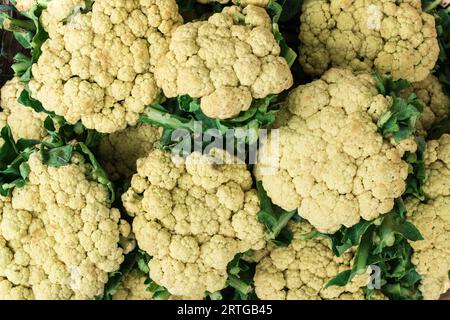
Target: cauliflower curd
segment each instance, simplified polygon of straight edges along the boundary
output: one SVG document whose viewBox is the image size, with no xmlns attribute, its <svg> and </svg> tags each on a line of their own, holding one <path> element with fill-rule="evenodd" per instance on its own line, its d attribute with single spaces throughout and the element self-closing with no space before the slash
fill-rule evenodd
<svg viewBox="0 0 450 320">
<path fill-rule="evenodd" d="M 145 106 L 157 102 L 161 99 L 161 93 L 155 81 L 153 74 L 157 60 L 168 50 L 167 40 L 175 27 L 182 23 L 175 0 L 150 0 L 146 1 L 130 0 L 95 0 L 90 11 L 83 10 L 84 1 L 68 0 L 51 1 L 43 13 L 41 19 L 50 37 L 42 46 L 42 54 L 32 69 L 33 78 L 29 85 L 33 96 L 41 102 L 46 110 L 54 112 L 73 124 L 80 120 L 88 128 L 107 133 L 123 130 L 128 125 L 135 125 Z"/>
<path fill-rule="evenodd" d="M 187 296 L 203 295 L 206 291 L 213 292 L 223 289 L 226 285 L 227 273 L 227 265 L 237 254 L 251 249 L 258 250 L 263 248 L 265 244 L 264 226 L 258 222 L 259 200 L 255 190 L 251 189 L 252 179 L 244 164 L 229 156 L 225 151 L 214 149 L 208 154 L 193 153 L 185 159 L 171 158 L 170 153 L 155 149 L 145 158 L 139 159 L 137 163 L 137 173 L 132 178 L 131 187 L 122 197 L 124 206 L 128 213 L 134 216 L 133 229 L 139 247 L 152 257 L 149 266 L 151 279 L 168 290 L 172 295 Z"/>
<path fill-rule="evenodd" d="M 280 56 L 280 48 L 271 30 L 271 20 L 264 8 L 249 5 L 243 9 L 235 6 L 225 7 L 222 13 L 217 13 L 213 15 L 206 21 L 188 23 L 177 28 L 174 32 L 170 41 L 170 51 L 158 62 L 154 76 L 167 97 L 174 97 L 187 94 L 193 98 L 201 98 L 201 108 L 204 114 L 211 118 L 226 119 L 235 117 L 241 112 L 249 109 L 253 99 L 261 99 L 273 94 L 277 94 L 291 87 L 293 83 L 293 78 L 286 60 Z"/>
<path fill-rule="evenodd" d="M 20 82 L 18 77 L 16 77 L 6 83 L 1 89 L 0 97 L 1 101 L 0 105 L 3 111 L 0 113 L 0 117 L 2 122 L 1 128 L 3 128 L 6 124 L 10 126 L 14 140 L 23 139 L 28 139 L 41 140 L 48 135 L 44 127 L 44 121 L 47 116 L 45 113 L 37 113 L 31 108 L 26 107 L 19 103 L 17 101 L 24 88 L 24 84 Z"/>
<path fill-rule="evenodd" d="M 259 162 L 255 166 L 255 175 L 262 183 L 273 203 L 288 211 L 298 209 L 298 213 L 322 233 L 333 233 L 343 226 L 350 227 L 359 222 L 360 218 L 372 220 L 392 209 L 394 205 L 394 199 L 402 195 L 406 187 L 405 180 L 408 174 L 408 164 L 401 159 L 406 150 L 415 151 L 416 143 L 410 139 L 395 145 L 378 132 L 376 121 L 390 107 L 391 99 L 378 93 L 371 75 L 367 74 L 354 75 L 350 70 L 331 69 L 320 79 L 292 90 L 285 105 L 293 116 L 279 130 L 279 152 L 274 152 L 270 141 L 261 148 Z"/>
<path fill-rule="evenodd" d="M 427 77 L 434 67 L 439 54 L 439 48 L 434 18 L 432 15 L 422 12 L 420 0 L 304 0 L 300 23 L 300 62 L 306 72 L 312 75 L 320 76 L 330 67 L 338 67 L 349 68 L 355 71 L 364 71 L 368 72 L 375 68 L 381 73 L 390 73 L 395 80 L 401 78 L 414 82 L 423 80 Z"/>
<path fill-rule="evenodd" d="M 426 159 L 426 181 L 424 187 L 424 191 L 428 199 L 426 203 L 418 203 L 414 202 L 409 204 L 410 209 L 409 212 L 411 221 L 420 231 L 424 238 L 424 241 L 411 242 L 414 252 L 412 261 L 416 266 L 417 270 L 422 277 L 420 289 L 425 299 L 434 300 L 438 299 L 441 294 L 446 292 L 450 287 L 450 281 L 448 278 L 448 272 L 450 268 L 450 155 L 450 135 L 445 134 L 438 140 L 429 141 L 427 146 Z"/>
<path fill-rule="evenodd" d="M 128 237 L 131 227 L 121 219 L 119 210 L 110 208 L 107 202 L 109 197 L 107 188 L 89 178 L 91 168 L 81 156 L 73 155 L 71 164 L 63 167 L 48 167 L 39 160 L 39 152 L 30 156 L 28 163 L 30 168 L 29 182 L 23 187 L 14 189 L 11 198 L 0 198 L 0 299 L 92 299 L 102 294 L 104 287 L 108 280 L 108 273 L 118 270 L 124 259 L 124 251 L 118 244 L 122 237 Z"/>
</svg>

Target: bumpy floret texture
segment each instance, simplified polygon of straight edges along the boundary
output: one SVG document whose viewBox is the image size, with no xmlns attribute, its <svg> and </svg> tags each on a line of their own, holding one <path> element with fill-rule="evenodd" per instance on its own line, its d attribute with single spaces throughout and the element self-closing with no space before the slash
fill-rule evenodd
<svg viewBox="0 0 450 320">
<path fill-rule="evenodd" d="M 22 139 L 29 139 L 42 140 L 47 134 L 45 129 L 43 123 L 47 115 L 44 113 L 37 113 L 31 108 L 26 107 L 19 103 L 17 101 L 20 95 L 24 89 L 24 85 L 18 80 L 20 79 L 16 77 L 6 83 L 1 89 L 0 96 L 1 101 L 0 104 L 2 109 L 1 116 L 4 120 L 3 126 L 7 124 L 10 126 L 13 137 L 15 140 Z"/>
<path fill-rule="evenodd" d="M 134 215 L 133 228 L 139 247 L 153 257 L 149 264 L 151 279 L 168 289 L 171 294 L 182 296 L 194 296 L 203 295 L 206 291 L 213 292 L 224 289 L 227 277 L 227 264 L 240 252 L 262 249 L 265 245 L 264 226 L 258 222 L 259 200 L 255 190 L 251 189 L 252 179 L 244 164 L 229 156 L 225 151 L 213 149 L 206 155 L 194 152 L 185 159 L 172 158 L 170 153 L 159 150 L 152 151 L 148 157 L 137 160 L 137 174 L 133 176 L 130 189 L 121 197 L 128 213 Z"/>
<path fill-rule="evenodd" d="M 300 62 L 306 72 L 312 75 L 322 75 L 330 66 L 350 68 L 355 71 L 370 71 L 373 67 L 382 73 L 391 73 L 394 79 L 402 78 L 411 81 L 422 81 L 429 75 L 437 60 L 439 53 L 434 17 L 421 11 L 421 0 L 306 0 L 303 4 L 300 28 Z"/>
<path fill-rule="evenodd" d="M 441 294 L 446 292 L 450 287 L 450 282 L 448 278 L 448 272 L 450 268 L 450 152 L 450 135 L 445 134 L 438 140 L 429 141 L 427 145 L 426 158 L 426 166 L 424 191 L 428 199 L 427 203 L 419 203 L 411 201 L 409 204 L 409 213 L 411 222 L 419 229 L 424 239 L 421 241 L 411 242 L 414 252 L 412 261 L 416 266 L 417 270 L 422 277 L 420 289 L 425 299 L 438 299 Z"/>
<path fill-rule="evenodd" d="M 150 124 L 141 123 L 134 127 L 130 127 L 124 130 L 110 134 L 101 139 L 97 149 L 97 153 L 98 159 L 107 172 L 111 180 L 128 179 L 136 172 L 136 163 L 137 159 L 144 157 L 152 151 L 159 140 L 161 135 L 160 129 Z"/>
<path fill-rule="evenodd" d="M 34 79 L 29 84 L 33 97 L 41 101 L 45 109 L 64 117 L 69 123 L 75 123 L 80 120 L 87 128 L 108 133 L 123 130 L 129 125 L 136 125 L 139 113 L 143 112 L 145 106 L 157 102 L 161 97 L 161 91 L 156 84 L 153 74 L 155 63 L 168 49 L 168 38 L 175 27 L 182 23 L 175 0 L 150 0 L 146 1 L 130 0 L 96 0 L 90 12 L 81 11 L 79 1 L 69 0 L 51 1 L 48 8 L 43 14 L 42 20 L 50 37 L 42 46 L 42 55 L 32 69 Z"/>
<path fill-rule="evenodd" d="M 170 43 L 170 52 L 161 59 L 156 68 L 155 75 L 158 85 L 163 88 L 166 97 L 175 97 L 181 95 L 188 95 L 194 98 L 201 98 L 201 109 L 208 117 L 223 119 L 235 117 L 241 112 L 249 109 L 253 98 L 260 99 L 264 98 L 271 94 L 277 94 L 291 87 L 293 82 L 292 74 L 286 60 L 280 56 L 280 48 L 271 30 L 270 17 L 263 8 L 250 5 L 242 9 L 235 6 L 225 8 L 222 13 L 217 13 L 213 15 L 206 21 L 188 23 L 176 29 Z M 242 15 L 246 17 L 241 21 L 236 18 Z"/>
<path fill-rule="evenodd" d="M 295 236 L 288 247 L 274 247 L 270 250 L 270 254 L 257 265 L 255 276 L 255 292 L 260 299 L 267 300 L 300 300 L 343 299 L 360 300 L 364 299 L 363 288 L 370 278 L 365 274 L 355 277 L 350 283 L 343 287 L 332 286 L 324 289 L 325 285 L 340 272 L 350 269 L 354 253 L 349 250 L 340 257 L 335 257 L 326 240 L 302 240 L 300 236 L 314 230 L 306 221 L 289 225 Z"/>
<path fill-rule="evenodd" d="M 390 108 L 391 98 L 378 94 L 371 75 L 367 74 L 354 75 L 350 70 L 338 69 L 330 69 L 321 79 L 294 89 L 287 98 L 286 105 L 292 115 L 284 126 L 269 135 L 269 139 L 260 150 L 260 158 L 255 167 L 256 178 L 262 181 L 263 186 L 273 203 L 288 211 L 298 209 L 300 215 L 306 219 L 321 232 L 333 233 L 343 226 L 350 227 L 359 222 L 360 218 L 372 220 L 393 208 L 395 198 L 400 197 L 405 190 L 409 166 L 402 159 L 405 150 L 415 151 L 417 144 L 411 139 L 395 145 L 381 135 L 378 131 L 376 123 L 379 116 Z"/>
<path fill-rule="evenodd" d="M 230 2 L 234 4 L 239 5 L 244 7 L 249 5 L 253 5 L 263 7 L 267 7 L 269 3 L 269 0 L 220 0 L 198 0 L 196 1 L 203 4 L 214 3 L 226 4 Z"/>
<path fill-rule="evenodd" d="M 421 116 L 417 122 L 416 127 L 419 134 L 426 135 L 427 131 L 432 128 L 436 124 L 448 116 L 450 112 L 450 98 L 444 93 L 442 84 L 438 81 L 440 80 L 433 75 L 429 75 L 425 80 L 413 83 L 411 87 L 403 91 L 401 95 L 406 98 L 413 93 L 424 103 L 424 109 Z"/>
<path fill-rule="evenodd" d="M 14 189 L 11 197 L 0 199 L 0 299 L 91 299 L 102 294 L 110 272 L 116 271 L 124 259 L 124 250 L 118 245 L 121 238 L 128 237 L 131 230 L 130 225 L 120 219 L 120 212 L 116 209 L 111 209 L 107 202 L 109 196 L 107 188 L 97 182 L 88 180 L 92 168 L 80 157 L 74 154 L 71 164 L 64 167 L 49 167 L 42 165 L 37 152 L 29 160 L 30 172 L 29 181 L 25 187 Z"/>
<path fill-rule="evenodd" d="M 130 272 L 123 280 L 119 288 L 112 298 L 114 300 L 152 300 L 154 294 L 147 290 L 146 290 L 148 286 L 145 282 L 146 278 L 145 276 L 136 275 Z"/>
</svg>

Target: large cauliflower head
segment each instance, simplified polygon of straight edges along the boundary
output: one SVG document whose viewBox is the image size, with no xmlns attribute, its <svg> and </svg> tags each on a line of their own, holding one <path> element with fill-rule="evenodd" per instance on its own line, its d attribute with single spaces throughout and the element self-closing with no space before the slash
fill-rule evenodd
<svg viewBox="0 0 450 320">
<path fill-rule="evenodd" d="M 175 97 L 181 95 L 188 95 L 194 98 L 201 98 L 201 109 L 208 117 L 223 119 L 231 118 L 250 108 L 253 98 L 261 99 L 273 94 L 277 94 L 291 87 L 293 83 L 293 78 L 286 60 L 280 56 L 280 47 L 272 33 L 270 17 L 263 8 L 250 5 L 243 9 L 234 6 L 224 8 L 223 12 L 214 14 L 206 21 L 200 21 L 185 24 L 175 30 L 170 42 L 170 51 L 159 62 L 156 68 L 155 75 L 158 85 L 163 88 L 166 97 Z"/>
<path fill-rule="evenodd" d="M 91 11 L 85 13 L 79 5 L 84 1 L 70 0 L 51 1 L 41 20 L 49 33 L 49 38 L 42 46 L 42 54 L 36 64 L 32 67 L 33 79 L 29 84 L 33 97 L 41 101 L 45 109 L 64 117 L 69 123 L 75 123 L 80 120 L 87 128 L 109 133 L 125 129 L 127 125 L 136 125 L 139 113 L 143 112 L 145 106 L 157 102 L 161 97 L 161 91 L 156 84 L 153 74 L 156 62 L 168 49 L 168 40 L 174 28 L 183 22 L 175 0 L 150 0 L 146 1 L 132 0 L 95 0 Z"/>
<path fill-rule="evenodd" d="M 152 151 L 148 157 L 137 160 L 137 173 L 133 176 L 130 189 L 122 196 L 124 206 L 128 213 L 135 216 L 132 227 L 139 247 L 153 257 L 149 264 L 151 279 L 168 289 L 172 295 L 193 296 L 203 295 L 206 291 L 213 292 L 224 289 L 227 277 L 227 266 L 236 254 L 252 249 L 257 250 L 262 249 L 265 244 L 264 226 L 258 222 L 259 200 L 255 190 L 251 189 L 252 179 L 244 164 L 229 156 L 224 150 L 212 149 L 209 154 L 192 153 L 185 159 L 172 158 L 170 153 L 159 150 Z"/>
<path fill-rule="evenodd" d="M 294 89 L 287 98 L 286 106 L 292 115 L 285 125 L 270 133 L 268 141 L 260 150 L 259 160 L 255 167 L 256 178 L 262 182 L 263 186 L 273 203 L 288 211 L 298 209 L 299 214 L 320 231 L 326 233 L 333 233 L 343 226 L 350 227 L 359 222 L 360 218 L 372 220 L 392 209 L 394 205 L 394 199 L 402 195 L 406 186 L 405 180 L 408 174 L 408 165 L 402 158 L 405 150 L 415 151 L 416 145 L 412 139 L 395 145 L 378 133 L 376 121 L 390 106 L 391 98 L 378 94 L 371 75 L 367 74 L 354 75 L 350 70 L 330 69 L 321 79 Z"/>
<path fill-rule="evenodd" d="M 321 75 L 330 67 L 347 67 L 357 71 L 370 71 L 373 67 L 381 73 L 391 73 L 394 79 L 404 78 L 410 81 L 421 81 L 425 79 L 433 68 L 437 60 L 439 53 L 434 17 L 421 11 L 421 0 L 304 0 L 301 18 L 300 31 L 300 62 L 306 72 L 312 75 Z"/>
<path fill-rule="evenodd" d="M 0 105 L 3 110 L 1 116 L 4 120 L 4 125 L 8 124 L 11 129 L 14 140 L 23 139 L 28 139 L 41 140 L 48 135 L 43 124 L 47 116 L 45 113 L 37 113 L 31 108 L 26 107 L 17 102 L 18 99 L 24 89 L 24 84 L 21 83 L 18 77 L 16 77 L 11 80 L 6 82 L 4 86 L 1 88 L 0 97 L 1 101 Z"/>
<path fill-rule="evenodd" d="M 30 157 L 28 164 L 30 169 L 29 182 L 22 188 L 14 189 L 10 198 L 1 198 L 0 206 L 0 299 L 90 299 L 103 294 L 104 286 L 108 280 L 108 273 L 118 270 L 124 259 L 124 250 L 118 245 L 122 237 L 128 237 L 131 230 L 131 226 L 121 219 L 119 210 L 110 208 L 107 202 L 109 197 L 107 188 L 97 182 L 88 179 L 91 169 L 81 156 L 74 155 L 71 164 L 63 167 L 48 167 L 39 160 L 39 152 Z"/>
<path fill-rule="evenodd" d="M 424 103 L 424 110 L 416 125 L 419 134 L 424 135 L 437 123 L 446 118 L 450 112 L 450 99 L 444 92 L 441 82 L 433 75 L 429 75 L 425 80 L 418 82 L 412 83 L 412 86 L 402 92 L 401 95 L 406 98 L 412 93 L 416 94 L 419 99 Z"/>
<path fill-rule="evenodd" d="M 351 269 L 351 262 L 354 256 L 353 251 L 348 251 L 340 257 L 335 257 L 326 239 L 302 240 L 301 236 L 312 231 L 312 226 L 306 222 L 289 224 L 290 228 L 293 232 L 293 239 L 288 247 L 271 247 L 269 255 L 262 260 L 257 266 L 254 279 L 255 283 L 255 291 L 259 299 L 268 300 L 304 300 L 335 299 L 364 300 L 363 288 L 369 280 L 368 274 L 358 275 L 344 287 L 332 286 L 324 289 L 325 285 L 340 272 Z"/>
<path fill-rule="evenodd" d="M 136 171 L 136 163 L 137 159 L 144 157 L 152 151 L 159 140 L 161 135 L 160 129 L 150 124 L 145 123 L 141 123 L 136 126 L 127 128 L 124 130 L 110 134 L 101 139 L 97 148 L 97 153 L 98 159 L 108 173 L 108 175 L 113 181 L 122 178 L 130 178 Z"/>
<path fill-rule="evenodd" d="M 438 299 L 441 294 L 446 292 L 450 287 L 450 281 L 448 278 L 448 272 L 450 268 L 450 155 L 450 135 L 446 134 L 437 140 L 427 142 L 425 180 L 424 191 L 428 199 L 427 203 L 419 203 L 411 201 L 409 205 L 409 219 L 419 230 L 425 240 L 410 243 L 414 251 L 412 258 L 412 262 L 416 265 L 417 270 L 422 277 L 421 283 L 419 288 L 423 295 L 424 299 Z"/>
</svg>

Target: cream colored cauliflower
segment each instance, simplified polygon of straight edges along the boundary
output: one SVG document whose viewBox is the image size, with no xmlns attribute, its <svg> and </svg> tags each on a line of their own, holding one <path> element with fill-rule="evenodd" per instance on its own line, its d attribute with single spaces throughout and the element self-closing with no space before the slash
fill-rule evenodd
<svg viewBox="0 0 450 320">
<path fill-rule="evenodd" d="M 0 96 L 1 101 L 0 103 L 2 110 L 2 116 L 5 120 L 4 125 L 8 124 L 11 129 L 14 140 L 23 139 L 30 139 L 41 140 L 48 135 L 43 124 L 47 116 L 45 113 L 37 113 L 31 108 L 26 107 L 17 102 L 20 95 L 24 89 L 24 84 L 21 83 L 18 77 L 16 77 L 6 83 L 1 89 Z"/>
<path fill-rule="evenodd" d="M 71 164 L 63 167 L 48 167 L 39 160 L 39 153 L 35 153 L 30 158 L 28 163 L 30 168 L 29 182 L 22 188 L 14 188 L 11 197 L 0 199 L 0 299 L 90 299 L 103 294 L 104 286 L 108 280 L 108 273 L 118 270 L 124 259 L 124 250 L 118 244 L 122 237 L 128 237 L 131 230 L 130 225 L 121 219 L 119 210 L 111 208 L 107 202 L 109 197 L 107 188 L 100 184 L 89 179 L 91 168 L 81 156 L 74 155 Z"/>
<path fill-rule="evenodd" d="M 424 299 L 431 300 L 439 299 L 439 296 L 450 288 L 450 282 L 448 278 L 448 272 L 450 268 L 450 156 L 450 135 L 445 134 L 438 140 L 429 141 L 427 145 L 426 158 L 426 166 L 424 191 L 428 199 L 426 203 L 409 202 L 409 213 L 411 222 L 418 228 L 425 240 L 410 243 L 415 252 L 412 257 L 412 261 L 416 266 L 419 273 L 422 277 L 421 283 L 419 288 L 423 295 Z"/>
<path fill-rule="evenodd" d="M 153 294 L 152 292 L 146 290 L 148 286 L 144 283 L 147 277 L 139 275 L 136 275 L 130 272 L 123 280 L 117 292 L 113 295 L 112 300 L 152 300 Z"/>
<path fill-rule="evenodd" d="M 394 205 L 394 199 L 402 195 L 406 186 L 405 180 L 408 174 L 408 165 L 402 158 L 405 151 L 415 151 L 417 145 L 410 139 L 395 145 L 379 133 L 376 122 L 379 116 L 389 109 L 391 102 L 391 98 L 380 95 L 374 85 L 374 81 L 369 74 L 354 75 L 350 70 L 338 69 L 331 69 L 320 79 L 292 90 L 285 104 L 292 116 L 285 126 L 270 134 L 268 142 L 260 149 L 259 160 L 255 167 L 255 175 L 262 183 L 273 203 L 288 211 L 298 209 L 299 214 L 320 231 L 324 233 L 333 233 L 343 226 L 350 227 L 359 222 L 360 218 L 372 220 L 392 209 Z"/>
<path fill-rule="evenodd" d="M 134 127 L 130 127 L 124 130 L 110 134 L 101 139 L 97 149 L 97 153 L 98 159 L 107 172 L 111 180 L 117 180 L 121 178 L 130 178 L 136 171 L 136 160 L 147 155 L 154 149 L 155 145 L 160 139 L 161 133 L 159 128 L 147 123 L 141 123 Z"/>
<path fill-rule="evenodd" d="M 443 87 L 438 78 L 433 75 L 429 75 L 425 80 L 419 82 L 413 83 L 411 87 L 402 92 L 402 97 L 408 97 L 411 93 L 415 93 L 419 99 L 423 102 L 425 106 L 422 114 L 416 125 L 419 133 L 426 136 L 426 132 L 435 124 L 439 122 L 448 116 L 450 112 L 450 98 L 443 92 Z"/>
<path fill-rule="evenodd" d="M 168 153 L 157 149 L 151 152 L 148 157 L 139 159 L 137 163 L 137 173 L 133 176 L 130 189 L 122 196 L 124 206 L 128 213 L 135 216 L 132 227 L 139 247 L 153 257 L 149 264 L 151 278 L 157 283 L 165 287 L 172 295 L 187 296 L 203 295 L 206 291 L 213 292 L 223 289 L 226 285 L 227 273 L 227 264 L 240 252 L 263 249 L 265 242 L 264 226 L 258 222 L 259 201 L 256 191 L 252 188 L 252 178 L 245 165 L 222 150 L 214 149 L 208 154 L 193 153 L 185 159 L 174 158 Z"/>
<path fill-rule="evenodd" d="M 42 46 L 42 54 L 37 62 L 32 68 L 33 79 L 29 84 L 33 97 L 41 101 L 45 109 L 63 117 L 70 123 L 75 123 L 81 120 L 85 127 L 107 133 L 123 130 L 129 125 L 136 125 L 140 113 L 144 111 L 145 106 L 157 102 L 161 99 L 161 91 L 156 84 L 153 73 L 156 61 L 168 51 L 168 39 L 175 28 L 183 22 L 175 0 L 150 0 L 146 1 L 132 0 L 95 0 L 91 12 L 85 13 L 79 9 L 79 1 L 73 0 L 51 1 L 41 20 L 49 34 L 49 38 Z"/>
<path fill-rule="evenodd" d="M 321 76 L 329 67 L 340 67 L 349 68 L 355 71 L 363 71 L 367 72 L 374 68 L 381 73 L 390 73 L 395 80 L 401 78 L 411 81 L 422 81 L 430 74 L 436 63 L 439 53 L 434 17 L 421 11 L 421 0 L 304 0 L 301 18 L 300 31 L 300 63 L 308 74 Z"/>
<path fill-rule="evenodd" d="M 197 0 L 198 3 L 206 4 L 213 3 L 227 4 L 227 3 L 231 2 L 236 5 L 239 5 L 243 7 L 250 5 L 252 5 L 262 7 L 267 7 L 270 1 L 268 0 Z"/>
<path fill-rule="evenodd" d="M 302 240 L 301 235 L 311 232 L 313 228 L 306 222 L 289 224 L 290 228 L 293 232 L 294 237 L 289 247 L 272 247 L 269 254 L 257 266 L 254 279 L 255 283 L 255 291 L 258 297 L 263 300 L 310 300 L 331 299 L 360 300 L 365 299 L 363 289 L 369 279 L 367 274 L 356 276 L 350 283 L 343 287 L 333 286 L 324 289 L 325 285 L 340 272 L 350 269 L 354 254 L 351 250 L 345 253 L 340 257 L 335 257 L 326 239 Z"/>
<path fill-rule="evenodd" d="M 286 60 L 280 56 L 280 48 L 271 30 L 270 18 L 265 9 L 250 5 L 243 9 L 234 6 L 224 8 L 223 12 L 214 14 L 206 21 L 199 21 L 185 24 L 175 30 L 170 43 L 170 52 L 161 59 L 156 67 L 155 76 L 157 82 L 167 97 L 175 97 L 181 95 L 188 95 L 194 98 L 201 98 L 201 109 L 208 117 L 223 119 L 233 118 L 241 112 L 249 109 L 252 103 L 252 99 L 262 99 L 271 94 L 277 94 L 291 87 L 293 83 L 293 78 Z"/>
</svg>

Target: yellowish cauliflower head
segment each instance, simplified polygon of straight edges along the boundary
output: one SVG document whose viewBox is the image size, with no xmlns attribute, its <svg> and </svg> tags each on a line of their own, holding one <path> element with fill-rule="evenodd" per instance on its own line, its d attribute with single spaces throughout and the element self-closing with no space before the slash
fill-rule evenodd
<svg viewBox="0 0 450 320">
<path fill-rule="evenodd" d="M 416 126 L 420 135 L 426 135 L 426 132 L 435 124 L 439 122 L 448 116 L 450 112 L 450 98 L 443 92 L 443 87 L 438 78 L 433 75 L 429 75 L 425 80 L 419 82 L 413 83 L 411 87 L 402 92 L 402 96 L 407 97 L 412 93 L 415 93 L 419 99 L 423 102 L 425 107 L 421 116 L 416 125 Z"/>
<path fill-rule="evenodd" d="M 144 157 L 150 153 L 154 148 L 155 144 L 159 141 L 161 134 L 160 129 L 150 124 L 142 123 L 134 127 L 129 127 L 124 130 L 110 134 L 101 139 L 97 151 L 98 159 L 107 172 L 110 179 L 115 180 L 122 178 L 130 178 L 136 171 L 136 163 L 137 159 Z"/>
<path fill-rule="evenodd" d="M 20 79 L 16 77 L 6 83 L 1 89 L 0 98 L 1 99 L 2 117 L 5 121 L 2 127 L 7 124 L 10 126 L 14 140 L 23 139 L 30 139 L 41 140 L 48 135 L 44 127 L 43 123 L 47 116 L 45 113 L 37 113 L 31 108 L 26 107 L 17 102 L 20 95 L 24 89 L 24 85 L 18 80 Z"/>
<path fill-rule="evenodd" d="M 260 150 L 260 158 L 255 167 L 256 178 L 261 181 L 273 203 L 288 211 L 298 209 L 300 214 L 322 233 L 333 233 L 343 226 L 350 227 L 359 222 L 360 218 L 371 220 L 393 209 L 394 199 L 402 195 L 406 186 L 405 180 L 408 174 L 408 164 L 402 160 L 403 153 L 407 150 L 415 151 L 417 145 L 411 140 L 395 146 L 378 132 L 376 122 L 379 116 L 390 107 L 390 98 L 379 95 L 370 74 L 355 75 L 349 70 L 331 69 L 320 79 L 306 85 L 302 85 L 292 91 L 287 99 L 286 106 L 292 115 L 287 124 L 271 134 L 268 141 Z"/>
<path fill-rule="evenodd" d="M 420 231 L 424 239 L 421 241 L 411 242 L 414 252 L 412 261 L 416 266 L 417 270 L 422 277 L 421 284 L 419 288 L 423 295 L 424 299 L 433 300 L 439 299 L 439 296 L 450 288 L 450 282 L 448 278 L 448 272 L 450 268 L 450 155 L 450 135 L 445 134 L 438 140 L 432 140 L 427 143 L 425 179 L 424 191 L 428 200 L 426 203 L 419 203 L 413 200 L 408 202 L 408 211 L 410 220 Z"/>
<path fill-rule="evenodd" d="M 374 68 L 383 73 L 391 73 L 395 80 L 401 78 L 414 82 L 424 80 L 433 68 L 437 60 L 439 53 L 434 17 L 421 11 L 421 0 L 304 0 L 301 18 L 300 31 L 300 62 L 306 72 L 312 75 L 321 75 L 330 67 L 342 67 L 349 68 L 355 71 L 369 71 Z"/>
<path fill-rule="evenodd" d="M 364 293 L 362 289 L 370 278 L 365 274 L 355 277 L 350 283 L 343 287 L 334 286 L 324 289 L 325 285 L 340 272 L 351 269 L 351 264 L 354 254 L 350 250 L 339 257 L 335 257 L 326 239 L 302 240 L 300 236 L 314 230 L 307 222 L 289 224 L 294 236 L 291 244 L 287 247 L 274 247 L 270 250 L 270 254 L 257 265 L 255 277 L 255 291 L 259 299 L 268 300 L 308 300 L 331 299 L 359 300 L 364 299 Z"/>
<path fill-rule="evenodd" d="M 132 0 L 96 0 L 90 12 L 84 13 L 80 10 L 79 1 L 73 0 L 51 1 L 42 18 L 50 38 L 43 44 L 41 57 L 32 69 L 34 79 L 30 83 L 30 88 L 34 97 L 43 103 L 44 108 L 64 117 L 69 123 L 75 123 L 80 120 L 87 128 L 109 133 L 125 129 L 129 125 L 136 125 L 139 113 L 143 112 L 145 106 L 160 101 L 161 91 L 156 84 L 153 74 L 156 62 L 168 49 L 168 41 L 173 29 L 183 22 L 175 0 L 150 0 L 146 1 Z"/>
<path fill-rule="evenodd" d="M 201 110 L 210 118 L 228 119 L 237 116 L 240 112 L 249 109 L 253 98 L 260 99 L 264 98 L 271 94 L 277 94 L 291 87 L 293 83 L 293 78 L 286 60 L 280 56 L 280 48 L 271 30 L 270 18 L 265 9 L 250 5 L 243 9 L 234 6 L 225 8 L 222 13 L 213 14 L 207 21 L 200 21 L 185 24 L 175 30 L 170 43 L 170 52 L 161 59 L 156 67 L 155 76 L 158 85 L 163 88 L 166 97 L 175 97 L 181 95 L 188 95 L 194 98 L 201 98 Z M 243 22 L 236 18 L 244 15 Z"/>
<path fill-rule="evenodd" d="M 206 4 L 211 3 L 215 3 L 226 4 L 230 2 L 234 4 L 239 5 L 243 7 L 250 5 L 252 5 L 262 7 L 267 7 L 269 3 L 269 0 L 197 0 L 198 3 Z"/>
<path fill-rule="evenodd" d="M 130 225 L 120 219 L 120 212 L 116 209 L 111 209 L 107 202 L 109 196 L 107 188 L 97 182 L 87 179 L 91 169 L 84 161 L 82 157 L 74 156 L 71 164 L 63 167 L 48 167 L 42 164 L 37 153 L 31 156 L 29 162 L 30 170 L 29 181 L 25 187 L 14 189 L 10 198 L 1 198 L 0 203 L 0 299 L 90 299 L 103 294 L 104 286 L 108 280 L 108 273 L 118 270 L 124 259 L 124 251 L 118 244 L 122 237 L 127 237 L 131 231 Z"/>
<path fill-rule="evenodd" d="M 213 292 L 224 289 L 227 277 L 227 264 L 240 252 L 263 249 L 265 243 L 264 226 L 258 222 L 259 200 L 255 190 L 251 189 L 252 179 L 244 164 L 231 157 L 223 150 L 214 149 L 208 154 L 193 153 L 185 159 L 171 158 L 171 154 L 160 150 L 153 150 L 147 158 L 139 159 L 137 163 L 137 173 L 132 178 L 131 187 L 122 197 L 124 206 L 128 213 L 134 215 L 133 228 L 139 247 L 150 255 L 152 259 L 149 264 L 151 278 L 157 283 L 165 287 L 172 295 L 189 296 L 203 295 L 206 291 Z"/>
<path fill-rule="evenodd" d="M 147 277 L 139 275 L 136 275 L 130 272 L 123 280 L 117 292 L 113 295 L 112 300 L 152 300 L 153 294 L 149 291 L 146 290 L 148 285 L 144 283 Z"/>
</svg>

